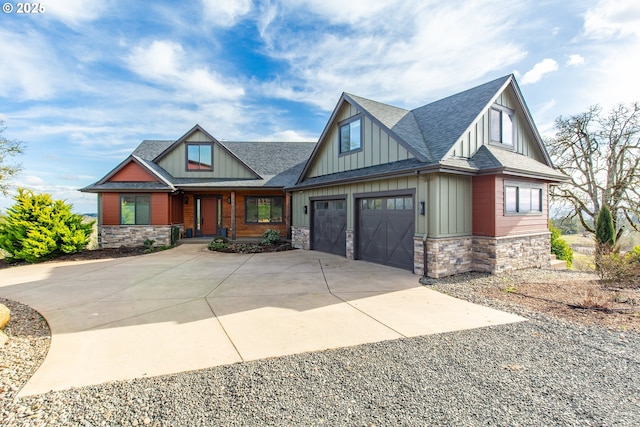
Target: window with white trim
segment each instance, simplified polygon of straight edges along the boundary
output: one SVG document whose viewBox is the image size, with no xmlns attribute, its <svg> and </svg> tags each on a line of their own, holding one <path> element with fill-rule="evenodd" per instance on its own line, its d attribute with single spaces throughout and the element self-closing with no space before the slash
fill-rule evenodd
<svg viewBox="0 0 640 427">
<path fill-rule="evenodd" d="M 542 208 L 543 186 L 539 184 L 517 183 L 505 183 L 504 190 L 504 212 L 509 215 L 520 214 L 542 214 Z"/>
<path fill-rule="evenodd" d="M 513 139 L 514 130 L 513 120 L 514 112 L 501 106 L 495 106 L 490 109 L 489 125 L 490 129 L 490 136 L 491 142 L 513 147 Z"/>
</svg>

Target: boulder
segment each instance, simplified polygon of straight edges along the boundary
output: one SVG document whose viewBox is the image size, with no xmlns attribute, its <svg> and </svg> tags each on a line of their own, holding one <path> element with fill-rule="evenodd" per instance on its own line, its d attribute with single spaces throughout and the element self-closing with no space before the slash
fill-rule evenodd
<svg viewBox="0 0 640 427">
<path fill-rule="evenodd" d="M 1 304 L 0 305 L 0 330 L 4 328 L 6 324 L 10 321 L 10 311 L 5 305 Z"/>
</svg>

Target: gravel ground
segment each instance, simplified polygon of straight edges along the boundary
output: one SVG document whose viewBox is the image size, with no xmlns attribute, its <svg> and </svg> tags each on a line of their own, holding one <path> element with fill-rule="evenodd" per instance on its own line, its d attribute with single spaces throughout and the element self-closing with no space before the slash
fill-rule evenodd
<svg viewBox="0 0 640 427">
<path fill-rule="evenodd" d="M 112 383 L 29 397 L 15 403 L 33 415 L 16 415 L 7 425 L 154 426 L 341 425 L 373 426 L 392 425 L 493 425 L 516 426 L 562 425 L 597 426 L 640 426 L 640 335 L 572 324 L 534 313 L 522 313 L 522 309 L 491 300 L 479 302 L 527 315 L 531 321 L 466 331 L 398 340 L 327 351 L 243 363 L 167 376 Z M 487 276 L 468 275 L 432 285 L 437 289 L 472 300 L 476 298 L 472 287 L 486 285 Z"/>
</svg>

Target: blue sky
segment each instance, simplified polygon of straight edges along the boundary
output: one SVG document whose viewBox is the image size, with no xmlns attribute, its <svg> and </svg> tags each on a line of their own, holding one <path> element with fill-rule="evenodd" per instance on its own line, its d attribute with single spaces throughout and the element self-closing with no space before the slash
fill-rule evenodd
<svg viewBox="0 0 640 427">
<path fill-rule="evenodd" d="M 12 183 L 71 202 L 77 212 L 96 212 L 95 195 L 80 193 L 76 190 L 98 180 L 121 161 L 144 139 L 177 139 L 197 123 L 222 140 L 316 140 L 343 91 L 410 109 L 513 72 L 542 135 L 552 136 L 554 118 L 578 113 L 597 103 L 606 108 L 621 102 L 640 101 L 640 2 L 629 0 L 521 0 L 437 0 L 288 0 L 276 1 L 226 0 L 176 1 L 45 0 L 43 14 L 16 14 L 17 2 L 10 0 L 14 11 L 0 14 L 0 118 L 8 126 L 2 136 L 26 142 L 26 152 L 17 158 L 24 170 Z M 0 210 L 12 205 L 11 197 L 0 196 Z"/>
</svg>

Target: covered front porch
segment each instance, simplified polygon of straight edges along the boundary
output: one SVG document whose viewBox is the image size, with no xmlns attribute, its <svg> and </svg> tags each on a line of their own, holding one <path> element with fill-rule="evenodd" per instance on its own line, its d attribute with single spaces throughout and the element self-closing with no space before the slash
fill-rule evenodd
<svg viewBox="0 0 640 427">
<path fill-rule="evenodd" d="M 212 189 L 197 191 L 185 191 L 182 195 L 182 221 L 184 225 L 183 238 L 188 239 L 206 237 L 223 236 L 233 240 L 245 238 L 260 238 L 266 229 L 274 229 L 280 232 L 282 238 L 290 238 L 291 205 L 290 196 L 281 190 L 236 190 Z"/>
</svg>

